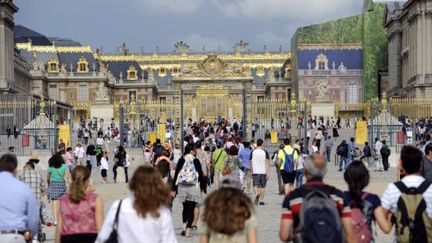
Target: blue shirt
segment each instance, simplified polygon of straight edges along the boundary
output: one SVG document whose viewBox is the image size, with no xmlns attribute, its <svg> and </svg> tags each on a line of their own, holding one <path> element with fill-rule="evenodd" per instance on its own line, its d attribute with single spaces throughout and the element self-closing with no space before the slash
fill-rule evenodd
<svg viewBox="0 0 432 243">
<path fill-rule="evenodd" d="M 37 234 L 39 223 L 39 210 L 36 205 L 35 194 L 34 196 L 29 186 L 15 178 L 10 172 L 0 172 L 0 223 L 0 230 L 29 230 L 33 236 Z"/>
<path fill-rule="evenodd" d="M 249 148 L 245 148 L 241 150 L 239 155 L 241 162 L 241 166 L 247 169 L 250 169 L 250 164 L 251 152 L 252 152 Z"/>
</svg>

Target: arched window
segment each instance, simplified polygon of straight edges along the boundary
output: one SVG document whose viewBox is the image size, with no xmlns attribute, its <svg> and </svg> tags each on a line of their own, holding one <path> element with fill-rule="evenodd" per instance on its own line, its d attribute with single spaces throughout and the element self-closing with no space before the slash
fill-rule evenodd
<svg viewBox="0 0 432 243">
<path fill-rule="evenodd" d="M 127 71 L 127 80 L 137 80 L 138 78 L 137 74 L 137 70 L 136 70 L 135 66 L 131 65 Z"/>
<path fill-rule="evenodd" d="M 327 56 L 322 53 L 319 55 L 318 55 L 315 61 L 315 70 L 328 70 L 328 61 Z"/>
<path fill-rule="evenodd" d="M 88 72 L 89 72 L 88 65 L 88 64 L 87 60 L 83 57 L 82 57 L 78 60 L 77 65 L 77 72 L 83 73 Z"/>
<path fill-rule="evenodd" d="M 166 69 L 162 67 L 160 69 L 159 67 L 158 74 L 158 75 L 162 77 L 166 76 Z"/>
</svg>

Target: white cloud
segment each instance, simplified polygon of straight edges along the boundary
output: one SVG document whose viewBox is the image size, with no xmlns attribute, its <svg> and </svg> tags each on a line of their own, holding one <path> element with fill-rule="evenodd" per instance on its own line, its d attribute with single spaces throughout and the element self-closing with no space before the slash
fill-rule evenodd
<svg viewBox="0 0 432 243">
<path fill-rule="evenodd" d="M 205 51 L 210 51 L 227 50 L 231 50 L 233 45 L 234 44 L 230 45 L 229 42 L 225 39 L 221 39 L 209 37 L 206 37 L 196 33 L 193 33 L 186 36 L 178 38 L 174 41 L 178 41 L 182 40 L 187 43 L 190 47 L 192 51 L 202 51 L 202 50 L 205 45 Z"/>
<path fill-rule="evenodd" d="M 186 14 L 194 13 L 201 5 L 203 1 L 204 0 L 140 0 L 144 5 L 144 6 L 150 10 L 149 12 L 167 13 Z"/>
<path fill-rule="evenodd" d="M 358 0 L 212 0 L 215 5 L 225 14 L 232 17 L 246 17 L 259 19 L 262 18 L 278 18 L 295 22 L 305 22 L 312 23 L 317 21 L 328 20 L 340 17 L 349 16 L 355 14 L 360 14 L 362 1 Z"/>
</svg>

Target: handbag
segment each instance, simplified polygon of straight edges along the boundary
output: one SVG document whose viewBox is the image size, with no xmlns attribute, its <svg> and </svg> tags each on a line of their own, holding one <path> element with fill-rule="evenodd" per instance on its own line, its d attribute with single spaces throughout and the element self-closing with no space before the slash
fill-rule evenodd
<svg viewBox="0 0 432 243">
<path fill-rule="evenodd" d="M 222 174 L 223 176 L 231 174 L 232 171 L 230 167 L 228 166 L 224 167 L 224 168 L 222 172 Z"/>
<path fill-rule="evenodd" d="M 109 237 L 105 242 L 106 243 L 118 243 L 118 235 L 117 230 L 119 218 L 119 214 L 122 202 L 122 200 L 121 200 L 118 205 L 114 221 L 112 231 Z"/>
</svg>

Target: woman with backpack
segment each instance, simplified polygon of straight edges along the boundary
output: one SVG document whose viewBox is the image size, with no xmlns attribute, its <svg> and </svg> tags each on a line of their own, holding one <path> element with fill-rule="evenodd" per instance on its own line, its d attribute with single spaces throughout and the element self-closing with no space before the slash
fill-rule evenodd
<svg viewBox="0 0 432 243">
<path fill-rule="evenodd" d="M 192 225 L 194 218 L 194 211 L 197 204 L 201 202 L 201 191 L 204 191 L 206 187 L 206 182 L 204 178 L 200 162 L 194 155 L 195 151 L 193 144 L 188 144 L 185 148 L 184 156 L 179 159 L 173 181 L 173 195 L 177 195 L 178 200 L 183 204 L 183 210 L 182 214 L 183 228 L 181 235 L 187 237 L 192 237 L 191 232 Z"/>
<path fill-rule="evenodd" d="M 357 243 L 365 243 L 374 242 L 372 228 L 372 221 L 376 222 L 384 233 L 388 234 L 392 230 L 392 225 L 387 220 L 385 216 L 384 211 L 381 207 L 381 202 L 379 196 L 375 194 L 369 193 L 363 191 L 369 183 L 369 171 L 361 161 L 355 159 L 347 168 L 344 174 L 344 178 L 350 190 L 344 193 L 345 198 L 350 204 L 354 233 L 357 238 Z"/>
<path fill-rule="evenodd" d="M 236 177 L 239 181 L 240 179 L 240 168 L 241 164 L 240 159 L 238 155 L 238 148 L 234 145 L 228 149 L 228 156 L 225 157 L 224 164 L 224 170 L 223 168 L 222 174 L 224 177 L 229 176 Z"/>
</svg>

